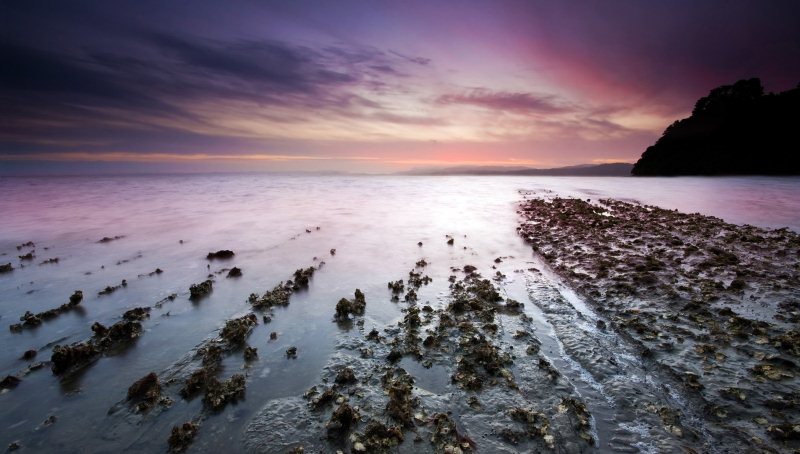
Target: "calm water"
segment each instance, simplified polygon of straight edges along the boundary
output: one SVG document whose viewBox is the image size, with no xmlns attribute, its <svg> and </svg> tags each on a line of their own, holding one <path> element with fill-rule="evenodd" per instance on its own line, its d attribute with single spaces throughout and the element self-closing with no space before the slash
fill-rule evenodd
<svg viewBox="0 0 800 454">
<path fill-rule="evenodd" d="M 128 308 L 152 304 L 174 292 L 179 298 L 153 311 L 142 337 L 124 353 L 100 359 L 72 380 L 62 381 L 45 369 L 29 374 L 17 388 L 0 396 L 0 449 L 16 439 L 29 448 L 65 452 L 113 452 L 122 448 L 163 450 L 170 427 L 200 412 L 199 398 L 187 403 L 177 398 L 174 406 L 155 421 L 131 421 L 107 416 L 108 409 L 124 398 L 128 386 L 146 373 L 165 371 L 218 329 L 226 319 L 246 312 L 248 294 L 268 290 L 295 270 L 324 260 L 328 263 L 314 278 L 310 290 L 294 296 L 289 307 L 278 311 L 268 329 L 255 330 L 248 343 L 259 348 L 259 360 L 249 371 L 247 399 L 206 421 L 195 445 L 210 449 L 234 446 L 252 414 L 271 398 L 303 394 L 317 379 L 343 329 L 331 321 L 336 302 L 360 287 L 368 301 L 365 326 L 383 327 L 401 317 L 400 307 L 390 302 L 386 282 L 404 277 L 421 257 L 432 264 L 426 271 L 435 281 L 420 292 L 420 301 L 440 301 L 446 294 L 449 268 L 470 263 L 487 272 L 496 256 L 514 256 L 499 267 L 507 275 L 533 257 L 529 249 L 516 235 L 518 190 L 544 190 L 584 198 L 612 197 L 717 216 L 731 222 L 800 231 L 800 178 L 672 178 L 668 179 L 529 177 L 294 177 L 259 175 L 166 176 L 30 178 L 0 178 L 0 264 L 11 262 L 16 269 L 0 278 L 0 376 L 15 374 L 29 363 L 18 358 L 27 349 L 39 350 L 38 360 L 48 360 L 53 344 L 87 340 L 92 322 L 113 323 Z M 27 310 L 38 312 L 62 305 L 76 288 L 85 292 L 82 308 L 17 335 L 6 329 Z M 217 275 L 213 295 L 196 304 L 188 301 L 188 287 L 224 267 L 242 267 L 245 276 L 234 281 Z M 16 244 L 34 241 L 36 258 L 21 269 Z M 233 261 L 208 263 L 204 255 L 220 248 L 237 252 Z M 96 294 L 106 286 L 118 284 L 124 278 L 130 285 L 106 297 Z M 298 361 L 287 361 L 282 352 L 290 345 L 298 346 Z M 266 342 L 269 330 L 281 333 L 278 342 Z M 40 423 L 53 414 L 59 421 L 46 428 Z M 107 244 L 96 243 L 101 237 L 125 236 Z M 444 235 L 454 235 L 456 245 L 447 247 Z M 38 264 L 58 256 L 58 264 Z M 145 276 L 160 267 L 164 274 Z"/>
</svg>

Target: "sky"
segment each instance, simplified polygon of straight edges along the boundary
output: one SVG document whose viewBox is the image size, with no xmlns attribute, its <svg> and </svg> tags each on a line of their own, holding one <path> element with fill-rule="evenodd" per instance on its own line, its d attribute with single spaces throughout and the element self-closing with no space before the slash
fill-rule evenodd
<svg viewBox="0 0 800 454">
<path fill-rule="evenodd" d="M 717 86 L 759 76 L 768 91 L 778 92 L 796 87 L 800 81 L 800 1 L 698 1 L 692 0 L 518 1 L 512 0 L 292 1 L 10 1 L 0 0 L 0 174 L 61 173 L 250 171 L 333 171 L 378 173 L 430 167 L 470 165 L 547 167 L 610 162 L 634 162 L 671 122 L 689 115 L 696 100 Z"/>
</svg>

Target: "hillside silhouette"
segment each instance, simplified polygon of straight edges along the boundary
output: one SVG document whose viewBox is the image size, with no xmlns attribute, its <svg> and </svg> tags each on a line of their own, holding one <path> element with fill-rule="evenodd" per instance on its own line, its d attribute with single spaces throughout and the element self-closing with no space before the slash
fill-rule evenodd
<svg viewBox="0 0 800 454">
<path fill-rule="evenodd" d="M 760 78 L 753 78 L 712 89 L 709 95 L 698 100 L 690 117 L 675 122 L 667 128 L 655 144 L 647 148 L 631 170 L 636 176 L 707 175 L 800 175 L 800 86 L 784 92 L 765 94 Z"/>
</svg>

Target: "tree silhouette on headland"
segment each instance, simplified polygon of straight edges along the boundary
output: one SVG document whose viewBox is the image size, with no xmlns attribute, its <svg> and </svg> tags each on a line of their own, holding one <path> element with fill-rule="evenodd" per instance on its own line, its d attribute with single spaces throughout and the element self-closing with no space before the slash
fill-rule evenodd
<svg viewBox="0 0 800 454">
<path fill-rule="evenodd" d="M 690 117 L 676 121 L 665 130 L 661 138 L 644 152 L 632 169 L 633 175 L 800 175 L 800 86 L 778 94 L 765 94 L 761 82 L 757 77 L 712 89 L 709 95 L 698 100 Z"/>
</svg>

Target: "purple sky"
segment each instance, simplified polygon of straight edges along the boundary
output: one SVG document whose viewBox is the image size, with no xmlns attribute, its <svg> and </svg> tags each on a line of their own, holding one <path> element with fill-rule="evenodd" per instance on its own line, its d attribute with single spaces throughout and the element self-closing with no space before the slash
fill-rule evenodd
<svg viewBox="0 0 800 454">
<path fill-rule="evenodd" d="M 800 81 L 800 1 L 398 1 L 257 1 L 210 2 L 192 1 L 82 2 L 3 2 L 0 6 L 0 173 L 51 172 L 262 170 L 336 170 L 378 172 L 430 166 L 463 164 L 549 166 L 635 160 L 672 121 L 688 115 L 695 101 L 716 86 L 759 76 L 769 92 L 794 88 Z"/>
</svg>

